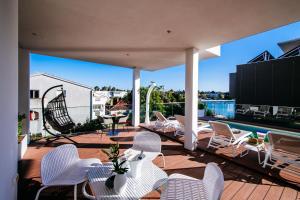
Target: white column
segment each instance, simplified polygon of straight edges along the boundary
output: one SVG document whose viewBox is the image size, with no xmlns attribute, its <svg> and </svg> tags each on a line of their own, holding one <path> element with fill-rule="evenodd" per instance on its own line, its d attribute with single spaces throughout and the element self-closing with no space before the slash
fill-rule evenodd
<svg viewBox="0 0 300 200">
<path fill-rule="evenodd" d="M 139 126 L 140 122 L 140 70 L 136 68 L 133 71 L 133 82 L 132 99 L 132 125 L 136 127 Z"/>
<path fill-rule="evenodd" d="M 27 115 L 26 116 L 26 117 L 23 124 L 23 129 L 22 133 L 24 134 L 28 134 L 29 132 L 29 119 L 30 105 L 29 101 L 30 97 L 30 71 L 29 62 L 30 58 L 29 57 L 29 50 L 25 49 L 19 48 L 19 62 L 18 83 L 18 88 L 19 86 L 18 93 L 18 113 Z"/>
<path fill-rule="evenodd" d="M 1 96 L 0 101 L 0 109 L 1 113 L 0 118 L 0 137 L 1 135 L 0 144 L 0 156 L 1 160 L 0 169 L 0 200 L 12 200 L 17 199 L 17 183 L 16 179 L 17 175 L 17 162 L 18 156 L 17 133 L 18 100 L 18 0 L 5 0 L 0 2 L 0 31 L 1 29 L 0 38 L 0 92 Z"/>
<path fill-rule="evenodd" d="M 189 150 L 193 150 L 196 148 L 197 136 L 197 122 L 198 118 L 197 114 L 198 108 L 198 67 L 199 55 L 198 50 L 194 48 L 189 48 L 191 49 L 186 49 L 185 73 L 185 130 L 184 147 Z"/>
</svg>

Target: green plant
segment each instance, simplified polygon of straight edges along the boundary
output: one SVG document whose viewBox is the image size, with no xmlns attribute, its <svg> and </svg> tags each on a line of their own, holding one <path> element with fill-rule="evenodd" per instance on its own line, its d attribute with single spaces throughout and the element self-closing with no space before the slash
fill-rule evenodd
<svg viewBox="0 0 300 200">
<path fill-rule="evenodd" d="M 111 144 L 109 150 L 102 150 L 107 156 L 108 154 L 109 159 L 112 160 L 113 165 L 113 169 L 112 171 L 118 174 L 123 174 L 127 172 L 128 170 L 128 168 L 126 167 L 122 167 L 122 166 L 126 161 L 127 160 L 119 161 L 119 144 L 117 143 L 115 144 Z"/>
<path fill-rule="evenodd" d="M 126 167 L 122 167 L 122 165 L 127 161 L 125 160 L 119 162 L 119 161 L 117 158 L 115 162 L 113 162 L 113 165 L 114 169 L 112 171 L 118 174 L 125 174 L 128 170 L 128 168 Z"/>
<path fill-rule="evenodd" d="M 206 112 L 206 116 L 213 116 L 213 111 L 209 109 L 207 109 Z"/>
<path fill-rule="evenodd" d="M 22 124 L 22 120 L 26 118 L 26 115 L 24 114 L 18 114 L 18 135 L 22 135 L 22 127 L 23 129 Z"/>
<path fill-rule="evenodd" d="M 206 105 L 205 104 L 200 102 L 198 105 L 198 109 L 200 110 L 204 110 L 206 107 Z"/>
<path fill-rule="evenodd" d="M 119 144 L 117 143 L 115 144 L 111 144 L 111 145 L 109 149 L 110 150 L 102 150 L 109 158 L 113 162 L 117 161 L 119 157 Z"/>
</svg>

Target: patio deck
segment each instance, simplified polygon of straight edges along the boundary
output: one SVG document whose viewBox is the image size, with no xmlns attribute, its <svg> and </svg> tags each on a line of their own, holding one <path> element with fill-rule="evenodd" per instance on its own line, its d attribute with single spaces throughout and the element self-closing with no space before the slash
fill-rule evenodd
<svg viewBox="0 0 300 200">
<path fill-rule="evenodd" d="M 207 131 L 203 131 L 198 133 L 198 149 L 209 153 L 218 155 L 218 156 L 231 161 L 237 164 L 266 175 L 271 176 L 275 178 L 289 183 L 294 185 L 298 188 L 300 188 L 300 171 L 299 167 L 292 166 L 288 166 L 284 169 L 289 169 L 287 170 L 272 169 L 269 167 L 263 168 L 258 162 L 258 157 L 257 152 L 249 151 L 249 154 L 243 157 L 239 156 L 240 153 L 246 150 L 241 146 L 237 151 L 237 156 L 235 157 L 232 156 L 232 150 L 230 147 L 226 147 L 218 149 L 211 148 L 207 149 L 208 142 L 212 134 L 212 132 Z M 148 126 L 144 124 L 140 126 L 155 132 L 161 135 L 165 135 L 167 137 L 183 144 L 184 142 L 184 137 L 180 136 L 174 137 L 174 131 L 169 131 L 163 132 L 156 130 L 154 130 L 153 125 Z M 264 153 L 260 152 L 260 156 L 263 161 L 264 158 Z M 207 125 L 207 122 L 202 122 L 201 120 L 201 125 Z M 297 171 L 298 175 L 295 173 L 289 170 Z"/>
<path fill-rule="evenodd" d="M 257 200 L 264 199 L 285 199 L 294 200 L 300 198 L 300 192 L 298 188 L 285 182 L 243 167 L 219 156 L 200 150 L 194 152 L 186 151 L 181 144 L 161 135 L 163 144 L 162 148 L 166 159 L 166 166 L 164 169 L 168 174 L 177 173 L 181 173 L 198 178 L 202 178 L 206 164 L 209 162 L 216 162 L 221 168 L 224 174 L 225 182 L 225 188 L 222 197 L 223 200 L 230 199 L 253 199 Z M 41 140 L 30 145 L 23 159 L 19 164 L 20 179 L 19 186 L 19 199 L 26 200 L 30 200 L 34 199 L 36 193 L 40 186 L 40 163 L 42 156 L 55 147 L 70 142 L 64 139 L 60 139 L 51 144 L 45 146 L 45 141 Z M 118 136 L 110 137 L 96 133 L 74 136 L 73 139 L 79 143 L 77 146 L 81 158 L 87 158 L 94 157 L 98 158 L 103 162 L 107 162 L 109 158 L 100 150 L 103 148 L 108 148 L 110 143 L 119 142 L 121 150 L 123 151 L 131 146 L 134 134 L 143 129 L 135 129 L 131 128 L 129 132 L 121 132 Z M 45 190 L 41 194 L 40 199 L 73 199 L 73 187 L 54 187 Z M 157 190 L 148 194 L 144 199 L 159 199 L 160 194 Z M 81 189 L 78 189 L 78 199 L 85 199 L 81 193 Z M 160 157 L 154 161 L 158 166 L 162 166 Z"/>
</svg>

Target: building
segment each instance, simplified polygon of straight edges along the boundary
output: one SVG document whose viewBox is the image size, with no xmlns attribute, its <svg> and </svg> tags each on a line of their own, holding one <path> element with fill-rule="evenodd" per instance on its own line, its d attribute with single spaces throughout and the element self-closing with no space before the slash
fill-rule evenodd
<svg viewBox="0 0 300 200">
<path fill-rule="evenodd" d="M 264 52 L 253 59 L 246 64 L 237 65 L 236 71 L 235 75 L 230 74 L 230 93 L 235 95 L 237 105 L 238 104 L 270 105 L 273 106 L 281 106 L 300 107 L 300 88 L 295 86 L 299 85 L 298 81 L 300 80 L 300 39 L 292 40 L 293 41 L 282 42 L 278 44 L 283 50 L 284 54 L 275 59 L 269 52 Z M 231 77 L 235 76 L 235 78 Z"/>
<path fill-rule="evenodd" d="M 30 75 L 30 112 L 37 112 L 34 118 L 36 119 L 30 121 L 30 133 L 42 133 L 42 109 L 41 100 L 43 95 L 46 90 L 53 86 L 59 85 L 63 85 L 65 96 L 69 114 L 75 123 L 83 123 L 88 120 L 92 119 L 92 88 L 79 83 L 68 80 L 55 76 L 43 73 L 41 74 Z M 62 91 L 58 91 L 55 93 L 49 93 L 46 98 L 46 102 L 52 99 Z"/>
</svg>

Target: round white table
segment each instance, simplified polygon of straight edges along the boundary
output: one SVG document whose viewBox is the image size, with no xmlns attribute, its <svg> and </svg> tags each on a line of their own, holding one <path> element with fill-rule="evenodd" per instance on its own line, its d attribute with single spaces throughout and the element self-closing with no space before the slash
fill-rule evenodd
<svg viewBox="0 0 300 200">
<path fill-rule="evenodd" d="M 96 200 L 109 199 L 116 199 L 121 200 L 119 199 L 133 200 L 140 199 L 152 191 L 158 189 L 162 185 L 168 181 L 168 175 L 164 171 L 155 165 L 151 162 L 145 162 L 142 172 L 141 176 L 139 178 L 135 178 L 128 176 L 127 181 L 127 186 L 125 190 L 122 194 L 116 194 L 113 189 L 108 188 L 105 186 L 105 182 L 111 175 L 112 163 L 105 164 L 99 167 L 92 168 L 87 174 L 88 180 L 83 187 L 83 192 L 84 196 L 90 199 Z M 88 182 L 90 186 L 94 197 L 86 193 L 85 187 Z"/>
</svg>

